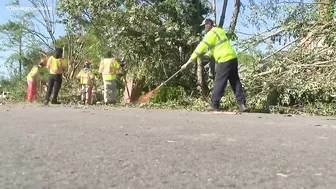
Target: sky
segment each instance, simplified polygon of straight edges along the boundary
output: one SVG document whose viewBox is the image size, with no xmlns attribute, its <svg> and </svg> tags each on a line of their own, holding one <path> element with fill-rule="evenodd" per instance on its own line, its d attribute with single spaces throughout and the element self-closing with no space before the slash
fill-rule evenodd
<svg viewBox="0 0 336 189">
<path fill-rule="evenodd" d="M 0 10 L 2 18 L 0 20 L 0 25 L 3 24 L 7 23 L 9 20 L 13 19 L 12 14 L 16 11 L 23 11 L 28 9 L 26 8 L 28 7 L 32 7 L 32 5 L 27 1 L 29 0 L 20 0 L 20 7 L 16 7 L 15 11 L 13 8 L 7 7 L 8 3 L 12 0 L 1 0 L 0 5 Z M 233 11 L 233 1 L 229 1 L 229 2 L 226 14 L 226 20 L 224 26 L 224 30 L 225 28 L 227 32 L 227 29 L 230 23 L 229 22 L 231 18 Z M 7 70 L 4 65 L 5 63 L 5 59 L 12 53 L 10 52 L 0 52 L 0 73 L 4 73 L 3 72 L 7 73 Z M 251 34 L 256 33 L 258 32 L 256 28 L 245 28 L 241 25 L 240 20 L 238 17 L 238 21 L 237 25 L 236 30 Z M 65 35 L 65 33 L 64 26 L 60 25 L 57 25 L 56 28 L 55 35 L 57 39 L 61 36 Z M 216 13 L 217 13 L 216 19 L 218 24 L 219 19 L 221 12 L 222 2 L 221 0 L 217 0 L 217 9 Z M 248 4 L 248 0 L 241 0 L 242 5 L 243 4 Z M 50 0 L 48 0 L 50 3 L 50 7 L 54 8 L 56 8 L 52 5 Z M 39 12 L 33 10 L 28 10 L 29 11 L 34 11 L 37 15 L 38 13 Z M 47 35 L 46 31 L 41 31 Z"/>
<path fill-rule="evenodd" d="M 0 25 L 7 23 L 9 20 L 13 20 L 13 19 L 12 15 L 21 11 L 32 11 L 32 12 L 37 14 L 38 16 L 39 12 L 37 10 L 33 10 L 32 7 L 33 7 L 28 0 L 20 0 L 20 6 L 18 7 L 14 7 L 6 6 L 12 1 L 10 0 L 0 0 L 0 10 L 1 14 Z M 8 51 L 4 52 L 0 52 L 0 74 L 8 74 L 7 72 L 7 68 L 4 66 L 6 57 L 9 57 L 12 52 Z M 57 25 L 56 28 L 55 32 L 55 36 L 57 39 L 61 36 L 65 36 L 65 31 L 64 26 L 60 25 Z M 39 26 L 42 30 L 41 31 L 44 35 L 48 36 L 48 34 L 41 26 L 41 24 L 38 24 Z M 48 1 L 50 8 L 54 8 L 56 7 L 52 5 L 52 1 L 48 0 Z"/>
</svg>

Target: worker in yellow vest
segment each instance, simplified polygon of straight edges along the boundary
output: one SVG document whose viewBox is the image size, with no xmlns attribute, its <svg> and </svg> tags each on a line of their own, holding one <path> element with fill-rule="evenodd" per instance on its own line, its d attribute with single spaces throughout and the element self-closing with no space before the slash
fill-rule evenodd
<svg viewBox="0 0 336 189">
<path fill-rule="evenodd" d="M 42 58 L 41 60 L 40 58 L 40 62 L 38 65 L 34 65 L 33 67 L 27 76 L 27 82 L 28 86 L 27 91 L 27 102 L 31 102 L 35 100 L 37 96 L 38 92 L 37 91 L 39 90 L 37 90 L 40 86 L 41 79 L 40 78 L 40 69 L 45 66 L 46 62 L 47 62 L 46 59 Z"/>
<path fill-rule="evenodd" d="M 61 48 L 56 48 L 55 55 L 50 57 L 48 60 L 47 65 L 48 70 L 49 68 L 50 74 L 48 80 L 48 85 L 47 92 L 45 98 L 45 103 L 43 104 L 47 105 L 49 103 L 52 92 L 53 92 L 53 97 L 51 101 L 52 104 L 60 104 L 60 103 L 57 99 L 62 83 L 62 76 L 65 71 L 67 71 L 67 64 L 62 57 L 63 53 L 63 49 Z"/>
<path fill-rule="evenodd" d="M 102 75 L 104 84 L 104 103 L 108 105 L 111 101 L 112 104 L 116 104 L 117 100 L 116 98 L 117 92 L 116 80 L 117 76 L 117 72 L 119 71 L 120 65 L 118 61 L 114 58 L 112 57 L 112 53 L 109 51 L 104 54 L 104 58 L 100 63 L 99 71 Z M 109 98 L 110 94 L 112 96 Z M 111 93 L 108 92 L 111 90 Z"/>
<path fill-rule="evenodd" d="M 91 70 L 91 62 L 89 61 L 85 61 L 84 66 L 84 68 L 78 73 L 77 77 L 80 81 L 81 86 L 82 90 L 81 97 L 82 104 L 88 104 L 88 105 L 92 104 L 92 91 L 94 84 L 94 77 Z"/>
<path fill-rule="evenodd" d="M 204 26 L 206 34 L 204 38 L 194 51 L 187 63 L 184 64 L 181 68 L 182 70 L 190 67 L 191 63 L 196 62 L 197 58 L 205 53 L 210 48 L 210 55 L 215 58 L 216 65 L 215 84 L 213 92 L 210 107 L 206 110 L 211 111 L 219 111 L 220 101 L 224 94 L 225 89 L 228 81 L 229 81 L 237 100 L 239 103 L 242 111 L 245 112 L 247 111 L 245 97 L 238 73 L 238 63 L 237 56 L 234 50 L 230 44 L 230 42 L 226 35 L 224 29 L 214 26 L 214 22 L 210 19 L 205 19 L 200 26 Z"/>
</svg>

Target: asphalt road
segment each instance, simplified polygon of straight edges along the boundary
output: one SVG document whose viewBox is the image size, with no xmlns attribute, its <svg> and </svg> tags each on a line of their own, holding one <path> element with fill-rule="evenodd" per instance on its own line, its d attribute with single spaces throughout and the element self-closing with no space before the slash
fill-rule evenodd
<svg viewBox="0 0 336 189">
<path fill-rule="evenodd" d="M 226 115 L 210 114 L 199 112 L 118 108 L 102 109 L 83 109 L 71 107 L 40 107 L 0 106 L 0 189 L 85 189 L 89 188 L 96 189 L 118 188 L 122 189 L 177 188 L 189 189 L 207 188 L 286 189 L 317 188 L 321 189 L 336 188 L 336 117 L 314 117 L 256 114 Z"/>
</svg>

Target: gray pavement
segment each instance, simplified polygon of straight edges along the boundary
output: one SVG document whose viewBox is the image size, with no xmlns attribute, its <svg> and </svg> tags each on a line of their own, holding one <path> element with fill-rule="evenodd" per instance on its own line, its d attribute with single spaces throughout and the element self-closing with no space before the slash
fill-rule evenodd
<svg viewBox="0 0 336 189">
<path fill-rule="evenodd" d="M 0 106 L 0 189 L 90 189 L 118 188 L 122 189 L 177 188 L 189 189 L 207 188 L 286 189 L 317 188 L 321 189 L 336 188 L 336 117 L 314 117 L 256 114 L 229 115 L 182 111 L 134 109 L 129 108 L 85 109 L 71 107 L 7 106 Z"/>
</svg>

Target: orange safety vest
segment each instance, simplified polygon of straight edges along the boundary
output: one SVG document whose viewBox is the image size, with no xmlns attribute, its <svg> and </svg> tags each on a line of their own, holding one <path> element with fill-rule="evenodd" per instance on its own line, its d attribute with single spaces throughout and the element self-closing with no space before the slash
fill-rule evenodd
<svg viewBox="0 0 336 189">
<path fill-rule="evenodd" d="M 116 78 L 115 63 L 115 59 L 113 58 L 109 59 L 104 59 L 102 63 L 101 68 L 100 70 L 103 76 L 103 80 L 115 80 Z"/>
<path fill-rule="evenodd" d="M 81 70 L 77 76 L 78 79 L 80 79 L 80 84 L 85 85 L 92 84 L 91 81 L 93 79 L 93 75 L 90 70 L 90 72 L 84 72 L 82 69 L 82 72 Z"/>
</svg>

